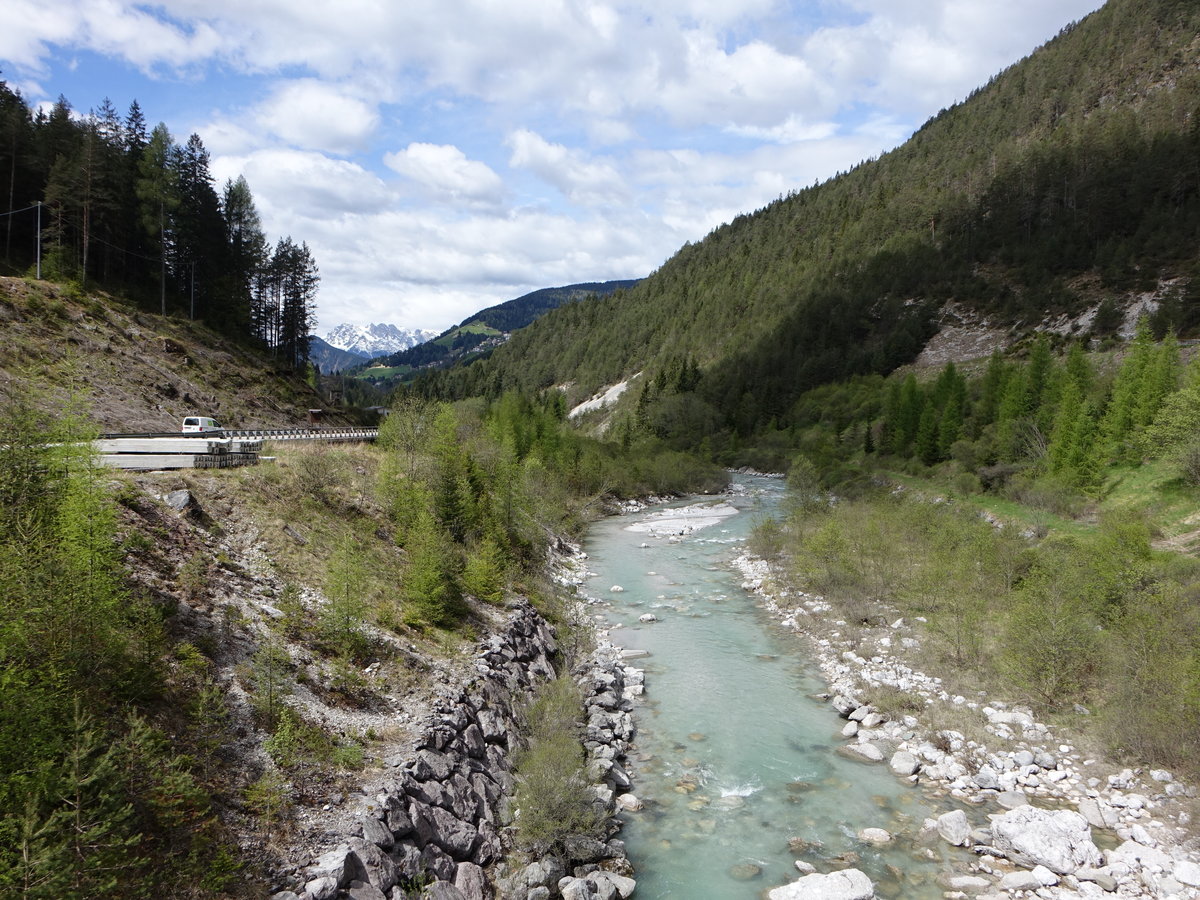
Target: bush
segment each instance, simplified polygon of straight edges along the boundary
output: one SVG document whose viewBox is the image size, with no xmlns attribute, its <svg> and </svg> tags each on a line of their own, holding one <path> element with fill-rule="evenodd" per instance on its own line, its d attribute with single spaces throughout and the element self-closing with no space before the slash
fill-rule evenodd
<svg viewBox="0 0 1200 900">
<path fill-rule="evenodd" d="M 528 747 L 517 756 L 516 829 L 519 843 L 534 857 L 562 850 L 566 839 L 574 835 L 602 836 L 604 816 L 594 805 L 585 772 L 579 720 L 582 712 L 582 702 L 578 687 L 568 676 L 545 684 L 528 712 L 529 732 Z"/>
</svg>

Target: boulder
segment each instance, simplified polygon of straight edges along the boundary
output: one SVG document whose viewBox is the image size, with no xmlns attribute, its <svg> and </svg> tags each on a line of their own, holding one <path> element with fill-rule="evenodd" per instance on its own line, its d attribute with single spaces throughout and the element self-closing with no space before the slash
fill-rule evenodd
<svg viewBox="0 0 1200 900">
<path fill-rule="evenodd" d="M 865 843 L 876 845 L 883 845 L 891 842 L 892 836 L 889 832 L 881 828 L 868 827 L 861 830 L 858 834 L 859 840 Z"/>
<path fill-rule="evenodd" d="M 586 877 L 598 884 L 601 880 L 605 880 L 612 884 L 621 900 L 627 900 L 634 892 L 636 888 L 636 880 L 609 871 L 599 870 Z"/>
<path fill-rule="evenodd" d="M 491 895 L 487 879 L 482 868 L 474 863 L 462 862 L 458 864 L 454 882 L 454 886 L 458 889 L 466 900 L 487 900 Z"/>
<path fill-rule="evenodd" d="M 445 881 L 438 881 L 426 886 L 422 891 L 420 896 L 421 900 L 465 900 L 464 895 L 452 883 Z"/>
<path fill-rule="evenodd" d="M 882 750 L 876 745 L 868 743 L 846 745 L 839 749 L 839 752 L 853 759 L 870 762 L 881 762 L 884 758 Z"/>
<path fill-rule="evenodd" d="M 970 842 L 971 829 L 964 810 L 955 810 L 943 814 L 937 818 L 937 830 L 942 839 L 955 846 L 967 846 Z"/>
<path fill-rule="evenodd" d="M 355 880 L 351 883 L 347 891 L 347 896 L 348 900 L 387 900 L 387 895 L 377 887 L 369 883 Z"/>
<path fill-rule="evenodd" d="M 1024 870 L 1017 870 L 1004 875 L 1000 882 L 1000 889 L 1007 891 L 1035 891 L 1041 888 L 1042 884 L 1032 871 Z"/>
<path fill-rule="evenodd" d="M 902 777 L 910 776 L 916 773 L 920 766 L 919 762 L 915 756 L 907 751 L 900 750 L 896 752 L 892 757 L 889 764 L 893 772 Z"/>
<path fill-rule="evenodd" d="M 997 803 L 1004 808 L 1010 810 L 1021 806 L 1028 805 L 1029 801 L 1025 793 L 1021 791 L 1003 791 L 996 796 Z"/>
<path fill-rule="evenodd" d="M 875 896 L 873 884 L 864 873 L 856 869 L 849 869 L 827 874 L 813 874 L 805 876 L 790 884 L 773 889 L 768 894 L 769 900 L 871 900 Z"/>
<path fill-rule="evenodd" d="M 1173 870 L 1173 875 L 1176 880 L 1185 885 L 1193 887 L 1200 887 L 1200 865 L 1195 862 L 1186 860 L 1176 861 Z"/>
<path fill-rule="evenodd" d="M 1041 865 L 1060 875 L 1070 874 L 1081 867 L 1095 867 L 1101 863 L 1100 851 L 1093 842 L 1087 821 L 1078 813 L 1067 810 L 1048 810 L 1030 806 L 1020 806 L 996 818 L 992 824 L 993 845 L 999 852 L 1018 865 L 1029 867 Z"/>
<path fill-rule="evenodd" d="M 1078 811 L 1093 828 L 1114 829 L 1119 823 L 1119 818 L 1114 809 L 1102 800 L 1087 798 L 1078 801 Z"/>
</svg>

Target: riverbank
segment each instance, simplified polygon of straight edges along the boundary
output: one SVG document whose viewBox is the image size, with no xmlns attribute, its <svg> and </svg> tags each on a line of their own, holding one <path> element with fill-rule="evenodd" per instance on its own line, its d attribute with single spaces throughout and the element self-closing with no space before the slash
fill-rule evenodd
<svg viewBox="0 0 1200 900">
<path fill-rule="evenodd" d="M 951 896 L 1007 897 L 1036 895 L 1051 900 L 1095 896 L 1200 898 L 1200 860 L 1193 829 L 1196 789 L 1164 770 L 1118 769 L 1098 755 L 1082 753 L 1071 736 L 1036 720 L 1029 709 L 1010 705 L 997 697 L 951 695 L 939 678 L 917 670 L 912 662 L 923 638 L 918 624 L 887 616 L 892 624 L 880 627 L 849 626 L 822 597 L 782 588 L 766 562 L 743 553 L 734 563 L 744 576 L 743 585 L 785 629 L 806 636 L 828 686 L 830 702 L 846 720 L 843 751 L 862 760 L 890 766 L 898 777 L 987 812 L 989 826 L 971 829 L 964 815 L 947 814 L 924 824 L 937 839 L 976 850 L 976 861 L 969 872 L 947 884 Z M 934 721 L 934 713 L 954 721 L 956 729 Z M 869 703 L 872 697 L 888 697 L 893 703 Z M 772 892 L 772 897 L 810 896 Z"/>
</svg>

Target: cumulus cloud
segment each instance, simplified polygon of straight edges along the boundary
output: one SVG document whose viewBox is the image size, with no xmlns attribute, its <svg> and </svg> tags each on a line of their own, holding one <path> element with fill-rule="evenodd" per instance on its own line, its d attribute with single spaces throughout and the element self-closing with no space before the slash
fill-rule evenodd
<svg viewBox="0 0 1200 900">
<path fill-rule="evenodd" d="M 594 161 L 581 151 L 548 141 L 529 129 L 519 129 L 511 132 L 505 143 L 511 150 L 510 163 L 513 167 L 528 169 L 556 188 L 571 201 L 582 206 L 593 206 L 617 203 L 628 199 L 628 189 L 616 167 L 608 161 Z"/>
<path fill-rule="evenodd" d="M 447 202 L 463 202 L 474 205 L 494 206 L 501 201 L 505 193 L 504 185 L 499 176 L 484 163 L 468 159 L 464 153 L 455 146 L 413 142 L 402 151 L 386 154 L 383 160 L 388 167 L 420 184 L 431 197 Z"/>
<path fill-rule="evenodd" d="M 279 84 L 269 99 L 260 106 L 257 112 L 257 121 L 293 147 L 343 154 L 366 148 L 369 138 L 379 125 L 379 116 L 372 106 L 348 94 L 337 86 L 323 83 L 314 79 L 302 79 Z"/>
</svg>

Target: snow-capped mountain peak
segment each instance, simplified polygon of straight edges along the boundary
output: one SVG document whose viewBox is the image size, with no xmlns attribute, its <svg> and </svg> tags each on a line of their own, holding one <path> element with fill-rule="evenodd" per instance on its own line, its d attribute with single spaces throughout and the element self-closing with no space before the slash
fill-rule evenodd
<svg viewBox="0 0 1200 900">
<path fill-rule="evenodd" d="M 404 329 L 391 324 L 380 323 L 361 326 L 345 323 L 331 329 L 324 338 L 327 343 L 335 347 L 368 359 L 401 351 L 425 342 L 436 336 L 437 332 L 420 329 Z"/>
</svg>

